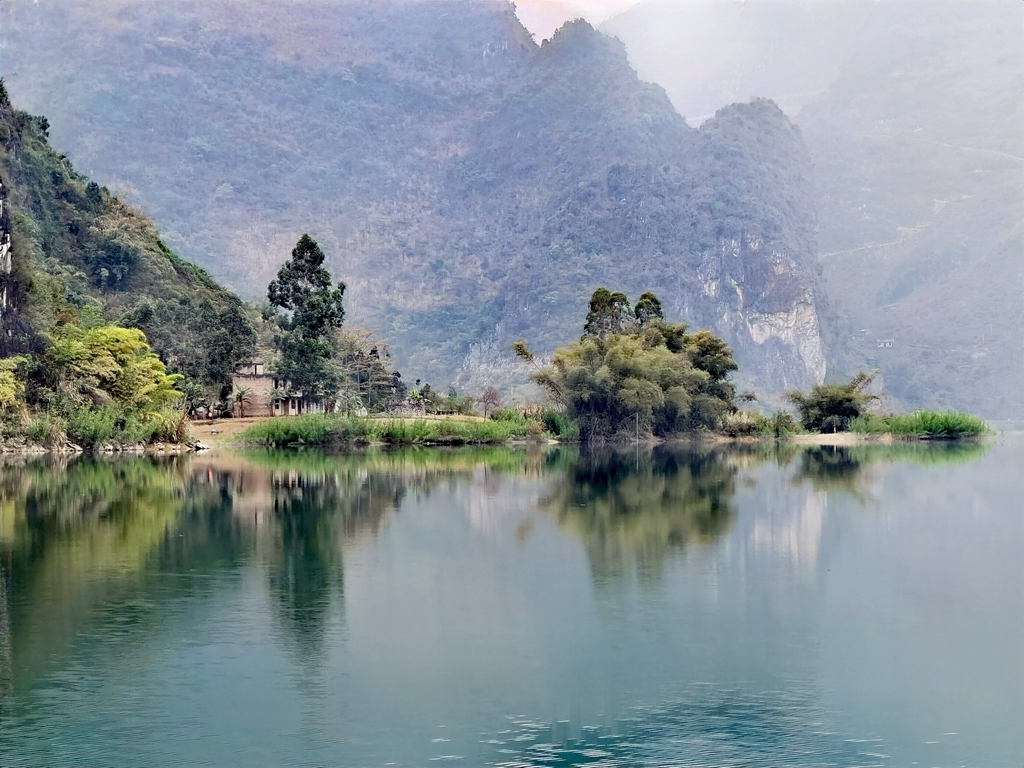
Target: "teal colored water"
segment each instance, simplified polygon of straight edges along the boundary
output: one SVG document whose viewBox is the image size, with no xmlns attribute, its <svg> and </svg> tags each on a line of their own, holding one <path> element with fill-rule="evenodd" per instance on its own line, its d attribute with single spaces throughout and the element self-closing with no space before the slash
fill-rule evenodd
<svg viewBox="0 0 1024 768">
<path fill-rule="evenodd" d="M 333 456 L 316 453 L 246 453 L 156 461 L 146 459 L 7 462 L 0 473 L 0 766 L 429 766 L 435 764 L 529 766 L 964 766 L 1021 768 L 1024 748 L 1024 446 L 1011 440 L 989 446 L 753 447 L 742 451 L 677 448 L 584 454 L 568 449 L 417 450 Z"/>
</svg>

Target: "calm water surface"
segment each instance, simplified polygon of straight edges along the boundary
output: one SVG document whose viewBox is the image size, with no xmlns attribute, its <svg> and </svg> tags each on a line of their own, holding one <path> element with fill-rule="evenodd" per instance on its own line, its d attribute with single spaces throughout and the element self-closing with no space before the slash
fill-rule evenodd
<svg viewBox="0 0 1024 768">
<path fill-rule="evenodd" d="M 583 454 L 573 450 L 427 450 L 332 456 L 315 453 L 247 453 L 157 461 L 142 459 L 7 463 L 0 468 L 0 766 L 429 766 L 434 764 L 532 766 L 965 766 L 1022 768 L 1024 749 L 1024 442 L 1007 439 L 990 446 L 761 447 L 738 451 L 680 448 Z"/>
</svg>

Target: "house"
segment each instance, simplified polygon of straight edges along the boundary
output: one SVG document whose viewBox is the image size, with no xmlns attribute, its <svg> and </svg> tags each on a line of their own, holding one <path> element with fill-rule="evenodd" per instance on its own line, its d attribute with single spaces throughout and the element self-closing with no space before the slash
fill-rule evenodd
<svg viewBox="0 0 1024 768">
<path fill-rule="evenodd" d="M 274 373 L 266 373 L 264 364 L 260 362 L 249 362 L 237 366 L 232 376 L 232 392 L 230 402 L 234 409 L 236 394 L 243 390 L 248 394 L 244 406 L 244 415 L 249 416 L 287 416 L 308 413 L 324 413 L 327 409 L 322 397 L 304 397 L 301 392 L 290 392 L 290 382 Z"/>
<path fill-rule="evenodd" d="M 895 344 L 895 340 L 891 338 L 887 339 L 877 339 L 877 348 L 892 348 Z"/>
</svg>

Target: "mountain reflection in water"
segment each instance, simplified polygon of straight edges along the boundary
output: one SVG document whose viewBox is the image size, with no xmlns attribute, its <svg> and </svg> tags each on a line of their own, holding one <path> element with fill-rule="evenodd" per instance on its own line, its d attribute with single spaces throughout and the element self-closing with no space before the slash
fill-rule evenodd
<svg viewBox="0 0 1024 768">
<path fill-rule="evenodd" d="M 1021 568 L 1012 555 L 1021 530 L 999 505 L 1016 495 L 1020 477 L 1000 468 L 1021 450 L 1000 446 L 994 463 L 985 444 L 830 447 L 759 444 L 736 448 L 673 445 L 593 451 L 570 447 L 373 451 L 344 455 L 272 450 L 160 459 L 7 460 L 0 473 L 0 761 L 3 765 L 368 764 L 424 765 L 449 758 L 489 765 L 904 765 L 926 756 L 933 764 L 1004 765 L 1021 740 L 1002 733 L 1022 708 L 1009 692 L 1022 677 L 1003 641 L 1019 628 L 1020 596 L 1009 586 Z M 986 616 L 982 635 L 964 616 Z M 970 742 L 943 733 L 975 732 Z"/>
</svg>

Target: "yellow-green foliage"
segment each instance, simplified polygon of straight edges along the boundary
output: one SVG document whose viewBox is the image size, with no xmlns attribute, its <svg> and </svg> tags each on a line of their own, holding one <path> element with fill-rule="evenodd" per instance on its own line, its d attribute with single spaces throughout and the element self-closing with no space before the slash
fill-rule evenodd
<svg viewBox="0 0 1024 768">
<path fill-rule="evenodd" d="M 25 389 L 24 383 L 16 376 L 16 371 L 28 361 L 25 357 L 18 356 L 0 359 L 0 411 L 8 411 L 22 403 Z"/>
<path fill-rule="evenodd" d="M 81 402 L 88 398 L 98 405 L 113 400 L 127 407 L 142 411 L 154 411 L 176 402 L 182 395 L 174 386 L 180 375 L 167 373 L 164 364 L 150 349 L 141 330 L 104 325 L 86 329 L 69 323 L 56 326 L 49 335 L 50 344 L 45 354 L 44 366 L 63 386 L 64 392 Z"/>
</svg>

